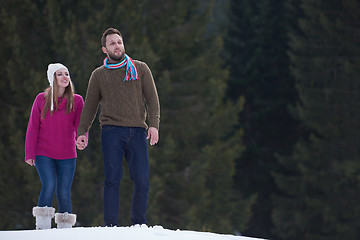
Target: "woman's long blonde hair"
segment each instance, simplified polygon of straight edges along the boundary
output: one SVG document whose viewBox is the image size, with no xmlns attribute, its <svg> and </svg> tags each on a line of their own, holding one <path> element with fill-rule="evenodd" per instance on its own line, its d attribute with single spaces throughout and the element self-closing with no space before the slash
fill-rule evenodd
<svg viewBox="0 0 360 240">
<path fill-rule="evenodd" d="M 66 110 L 68 114 L 69 113 L 74 110 L 74 94 L 75 90 L 72 82 L 70 78 L 69 80 L 69 84 L 65 89 L 63 97 L 66 98 L 67 102 Z M 44 108 L 42 114 L 42 119 L 45 119 L 45 117 L 50 109 L 51 101 L 51 95 L 52 88 L 50 85 L 45 91 L 45 103 Z M 58 108 L 58 86 L 57 81 L 56 72 L 55 71 L 54 76 L 53 91 L 54 89 L 53 98 L 54 109 L 55 110 L 51 111 L 51 116 Z"/>
</svg>

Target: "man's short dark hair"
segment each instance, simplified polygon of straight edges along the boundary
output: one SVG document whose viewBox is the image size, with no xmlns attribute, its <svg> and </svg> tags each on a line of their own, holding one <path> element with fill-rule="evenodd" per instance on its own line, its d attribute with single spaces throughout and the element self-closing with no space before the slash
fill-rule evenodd
<svg viewBox="0 0 360 240">
<path fill-rule="evenodd" d="M 101 40 L 102 47 L 106 47 L 106 37 L 109 35 L 114 34 L 118 34 L 122 39 L 122 36 L 119 30 L 118 30 L 114 28 L 108 28 L 103 34 Z"/>
</svg>

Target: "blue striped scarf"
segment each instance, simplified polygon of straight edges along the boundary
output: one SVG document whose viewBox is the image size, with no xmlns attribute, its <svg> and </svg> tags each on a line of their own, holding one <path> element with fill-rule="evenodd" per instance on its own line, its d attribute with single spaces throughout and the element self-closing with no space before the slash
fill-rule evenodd
<svg viewBox="0 0 360 240">
<path fill-rule="evenodd" d="M 126 54 L 124 54 L 125 58 L 124 60 L 119 63 L 113 64 L 109 64 L 107 63 L 109 59 L 107 56 L 104 60 L 104 66 L 108 69 L 117 69 L 125 66 L 126 68 L 126 73 L 125 77 L 123 81 L 139 80 L 137 69 L 132 59 Z"/>
</svg>

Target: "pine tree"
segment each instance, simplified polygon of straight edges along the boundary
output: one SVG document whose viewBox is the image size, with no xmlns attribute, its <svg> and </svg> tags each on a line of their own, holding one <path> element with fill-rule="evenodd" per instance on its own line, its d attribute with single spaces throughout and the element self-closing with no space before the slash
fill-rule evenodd
<svg viewBox="0 0 360 240">
<path fill-rule="evenodd" d="M 227 27 L 227 33 L 225 38 L 226 60 L 230 67 L 229 87 L 226 96 L 234 101 L 243 96 L 245 100 L 244 110 L 240 112 L 239 127 L 244 128 L 244 140 L 245 150 L 242 156 L 237 159 L 235 180 L 236 178 L 236 185 L 240 192 L 246 195 L 257 194 L 257 199 L 248 228 L 245 234 L 258 237 L 271 238 L 273 226 L 271 219 L 272 206 L 271 201 L 271 195 L 277 190 L 271 173 L 278 169 L 276 154 L 289 154 L 294 143 L 298 136 L 297 129 L 297 123 L 288 111 L 288 105 L 297 99 L 293 77 L 290 76 L 288 50 L 288 29 L 295 21 L 295 15 L 290 15 L 286 1 L 280 0 L 274 1 L 262 0 L 254 1 L 250 0 L 238 1 L 230 1 L 229 16 Z"/>
<path fill-rule="evenodd" d="M 304 12 L 304 17 L 298 22 L 302 33 L 293 33 L 291 40 L 291 61 L 293 65 L 292 72 L 295 77 L 301 101 L 297 104 L 294 113 L 309 130 L 309 137 L 299 141 L 290 157 L 279 158 L 283 168 L 282 173 L 276 174 L 276 182 L 281 191 L 275 199 L 275 209 L 273 215 L 275 226 L 275 232 L 279 239 L 358 239 L 360 235 L 359 228 L 360 210 L 359 205 L 360 195 L 358 190 L 360 165 L 359 160 L 359 115 L 358 107 L 360 98 L 359 91 L 359 59 L 360 53 L 358 31 L 360 24 L 359 14 L 360 10 L 360 3 L 354 0 L 344 1 L 327 1 L 303 0 L 301 6 Z"/>
</svg>

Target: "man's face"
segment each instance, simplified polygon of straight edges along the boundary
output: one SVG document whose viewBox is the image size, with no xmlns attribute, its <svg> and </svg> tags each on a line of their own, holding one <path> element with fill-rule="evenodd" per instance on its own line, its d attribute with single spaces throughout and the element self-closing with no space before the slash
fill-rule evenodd
<svg viewBox="0 0 360 240">
<path fill-rule="evenodd" d="M 102 47 L 103 52 L 108 55 L 109 58 L 113 60 L 118 61 L 122 58 L 125 52 L 125 48 L 124 46 L 122 37 L 121 37 L 117 34 L 111 34 L 106 36 L 106 47 Z"/>
</svg>

